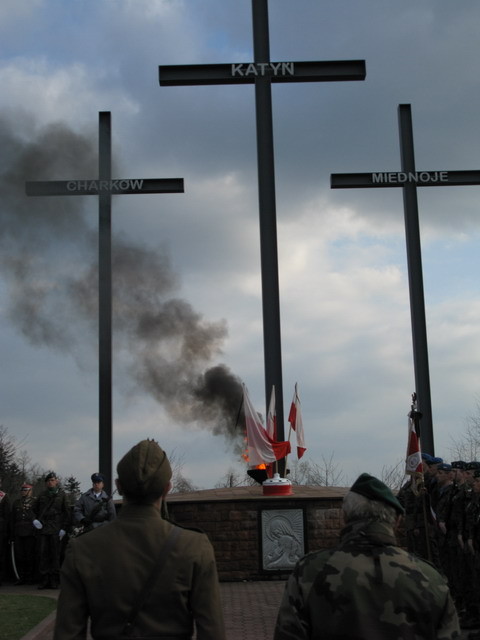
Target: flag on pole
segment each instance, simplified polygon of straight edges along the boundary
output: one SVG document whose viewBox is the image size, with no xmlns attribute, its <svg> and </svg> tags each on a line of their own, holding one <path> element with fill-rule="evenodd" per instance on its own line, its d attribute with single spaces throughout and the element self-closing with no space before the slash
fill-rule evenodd
<svg viewBox="0 0 480 640">
<path fill-rule="evenodd" d="M 297 452 L 297 456 L 299 460 L 306 450 L 304 436 L 303 423 L 301 411 L 301 405 L 298 393 L 298 388 L 296 383 L 288 419 L 292 429 L 296 432 Z"/>
<path fill-rule="evenodd" d="M 270 401 L 267 418 L 267 432 L 270 437 L 274 440 L 276 440 L 277 434 L 276 408 L 275 386 L 276 385 L 272 385 L 272 389 Z"/>
<path fill-rule="evenodd" d="M 416 409 L 416 394 L 412 394 L 412 405 L 410 413 L 408 415 L 408 438 L 406 460 L 406 474 L 411 476 L 412 484 L 412 489 L 416 495 L 418 492 L 418 485 L 423 479 L 423 466 L 422 462 L 420 438 L 418 420 L 421 414 Z"/>
<path fill-rule="evenodd" d="M 249 466 L 253 467 L 257 467 L 258 465 L 271 463 L 281 459 L 290 453 L 290 444 L 288 441 L 282 442 L 278 442 L 269 436 L 258 415 L 252 405 L 245 384 L 243 388 L 244 409 L 246 426 Z"/>
<path fill-rule="evenodd" d="M 270 401 L 268 410 L 267 419 L 267 433 L 275 442 L 277 439 L 277 429 L 276 410 L 276 406 L 275 385 L 272 385 L 272 389 Z M 276 463 L 270 463 L 266 465 L 266 472 L 268 477 L 271 478 L 273 477 L 277 467 Z"/>
</svg>

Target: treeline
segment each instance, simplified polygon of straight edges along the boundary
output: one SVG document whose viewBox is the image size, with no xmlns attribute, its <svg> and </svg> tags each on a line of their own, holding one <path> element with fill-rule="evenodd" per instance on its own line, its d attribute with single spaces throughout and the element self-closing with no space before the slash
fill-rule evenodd
<svg viewBox="0 0 480 640">
<path fill-rule="evenodd" d="M 14 437 L 9 434 L 7 428 L 0 424 L 0 489 L 9 495 L 11 500 L 14 500 L 20 496 L 20 488 L 23 483 L 30 483 L 33 487 L 33 494 L 36 495 L 45 488 L 44 480 L 46 475 L 53 470 L 41 468 L 38 464 L 32 462 L 30 457 L 26 451 L 19 450 Z M 67 496 L 71 504 L 80 496 L 80 484 L 73 475 L 65 479 L 60 478 L 61 485 Z"/>
</svg>

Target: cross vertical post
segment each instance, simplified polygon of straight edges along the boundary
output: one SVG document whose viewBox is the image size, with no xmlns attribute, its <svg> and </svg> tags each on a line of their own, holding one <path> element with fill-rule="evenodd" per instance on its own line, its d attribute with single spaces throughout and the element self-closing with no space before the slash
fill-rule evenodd
<svg viewBox="0 0 480 640">
<path fill-rule="evenodd" d="M 426 320 L 419 220 L 417 190 L 415 183 L 407 182 L 402 190 L 404 206 L 404 212 L 410 304 L 411 323 L 414 365 L 415 389 L 419 402 L 417 406 L 421 414 L 420 427 L 423 433 L 422 446 L 428 452 L 434 455 L 434 447 L 433 424 Z M 412 119 L 410 105 L 399 105 L 398 113 L 399 125 L 401 164 L 402 172 L 409 174 L 415 174 L 415 164 Z"/>
<path fill-rule="evenodd" d="M 184 193 L 183 178 L 167 179 L 111 179 L 111 112 L 99 112 L 99 142 L 98 179 L 87 179 L 60 181 L 26 181 L 26 195 L 31 196 L 66 196 L 97 195 L 99 206 L 98 280 L 99 318 L 99 343 L 98 347 L 99 365 L 99 471 L 105 476 L 105 490 L 110 493 L 112 489 L 112 256 L 111 233 L 111 209 L 112 195 L 151 193 Z"/>
<path fill-rule="evenodd" d="M 99 470 L 112 470 L 112 425 L 113 421 L 112 408 L 112 273 L 111 250 L 111 191 L 101 191 L 99 195 L 99 241 L 98 245 L 99 285 L 98 297 L 99 303 Z M 99 112 L 99 180 L 111 182 L 111 118 L 109 112 Z"/>
<path fill-rule="evenodd" d="M 432 187 L 480 185 L 480 170 L 452 171 L 443 170 L 427 171 L 417 171 L 415 164 L 411 104 L 399 104 L 398 109 L 398 116 L 400 140 L 401 171 L 345 174 L 331 174 L 331 188 L 402 188 L 403 194 L 407 255 L 414 368 L 418 410 L 422 415 L 420 422 L 420 432 L 422 451 L 434 456 L 434 440 L 426 322 L 417 195 L 417 187 Z"/>
<path fill-rule="evenodd" d="M 260 241 L 264 349 L 265 395 L 268 415 L 268 405 L 273 388 L 275 388 L 277 437 L 280 442 L 285 439 L 284 419 L 282 362 L 281 347 L 280 296 L 279 290 L 276 209 L 272 96 L 270 79 L 257 77 L 255 81 L 255 97 L 256 117 L 258 186 Z M 254 64 L 270 63 L 268 9 L 267 0 L 252 1 L 253 22 Z M 283 459 L 279 464 L 280 475 L 284 475 Z"/>
<path fill-rule="evenodd" d="M 275 387 L 276 401 L 277 437 L 280 441 L 285 439 L 281 349 L 280 313 L 274 163 L 271 84 L 278 82 L 311 82 L 360 81 L 366 79 L 365 60 L 294 62 L 270 62 L 269 44 L 268 0 L 252 0 L 254 62 L 244 63 L 193 65 L 160 65 L 159 70 L 159 81 L 161 86 L 215 85 L 222 84 L 255 84 L 259 205 L 262 293 L 266 416 L 272 387 Z M 281 476 L 285 470 L 285 460 L 278 462 Z"/>
</svg>

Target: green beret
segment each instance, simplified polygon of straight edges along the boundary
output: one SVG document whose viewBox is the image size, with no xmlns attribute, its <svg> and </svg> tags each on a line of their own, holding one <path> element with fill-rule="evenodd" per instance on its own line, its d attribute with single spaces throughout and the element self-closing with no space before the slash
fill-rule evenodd
<svg viewBox="0 0 480 640">
<path fill-rule="evenodd" d="M 153 440 L 148 439 L 140 442 L 127 452 L 117 465 L 117 474 L 122 490 L 129 496 L 141 497 L 152 495 L 162 495 L 172 476 L 172 470 L 166 454 L 160 446 Z"/>
<path fill-rule="evenodd" d="M 367 473 L 362 473 L 357 479 L 350 489 L 350 491 L 357 493 L 371 500 L 383 502 L 392 507 L 399 513 L 403 515 L 405 511 L 403 507 L 391 491 L 385 484 L 375 477 Z"/>
</svg>

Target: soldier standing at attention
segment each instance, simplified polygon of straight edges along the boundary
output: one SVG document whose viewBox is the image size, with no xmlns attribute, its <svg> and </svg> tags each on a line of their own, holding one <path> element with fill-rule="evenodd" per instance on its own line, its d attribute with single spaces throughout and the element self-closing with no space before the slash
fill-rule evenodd
<svg viewBox="0 0 480 640">
<path fill-rule="evenodd" d="M 21 487 L 21 497 L 14 501 L 12 508 L 11 522 L 11 526 L 16 564 L 19 577 L 15 585 L 32 584 L 35 582 L 35 560 L 36 538 L 36 530 L 32 522 L 35 517 L 34 508 L 36 500 L 32 496 L 32 484 L 24 483 Z"/>
<path fill-rule="evenodd" d="M 154 440 L 143 440 L 131 449 L 118 463 L 116 486 L 123 499 L 123 504 L 116 519 L 106 526 L 97 528 L 86 535 L 70 539 L 63 564 L 54 638 L 58 640 L 80 640 L 86 638 L 88 619 L 91 624 L 92 639 L 117 640 L 122 637 L 191 640 L 195 626 L 197 640 L 225 640 L 221 601 L 213 548 L 205 534 L 176 526 L 161 517 L 162 502 L 171 487 L 172 471 L 166 454 Z"/>
<path fill-rule="evenodd" d="M 424 640 L 453 640 L 461 637 L 456 611 L 445 580 L 433 566 L 398 547 L 394 532 L 404 512 L 403 507 L 387 486 L 371 475 L 364 473 L 357 479 L 344 499 L 343 508 L 346 524 L 337 547 L 310 553 L 300 560 L 288 580 L 277 618 L 274 640 L 309 640 L 315 638 L 327 640 L 401 640 L 415 637 Z"/>
<path fill-rule="evenodd" d="M 103 489 L 104 485 L 104 476 L 98 472 L 91 475 L 92 487 L 86 493 L 82 494 L 75 504 L 73 513 L 75 524 L 79 524 L 83 526 L 83 533 L 103 525 L 115 519 L 116 515 L 115 508 L 113 501 Z"/>
<path fill-rule="evenodd" d="M 39 533 L 39 566 L 40 580 L 39 589 L 59 588 L 59 580 L 61 541 L 67 531 L 69 520 L 69 514 L 65 492 L 59 488 L 59 480 L 54 472 L 49 472 L 45 478 L 46 489 L 40 494 L 34 507 L 35 518 L 33 524 Z"/>
</svg>

